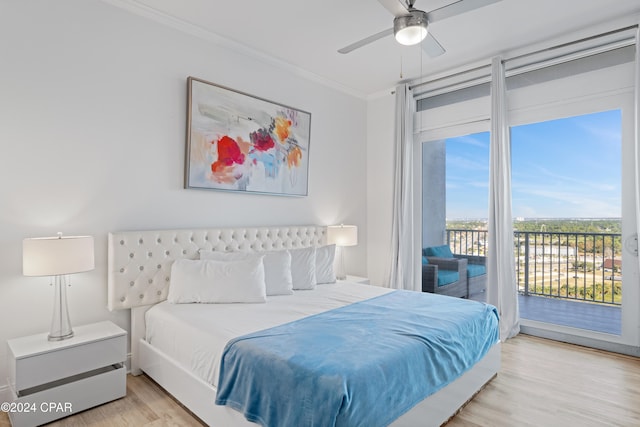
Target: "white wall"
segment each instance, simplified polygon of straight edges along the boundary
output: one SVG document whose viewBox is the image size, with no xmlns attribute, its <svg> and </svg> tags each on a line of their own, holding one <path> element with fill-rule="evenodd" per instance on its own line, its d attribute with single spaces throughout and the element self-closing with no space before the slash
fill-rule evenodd
<svg viewBox="0 0 640 427">
<path fill-rule="evenodd" d="M 22 240 L 26 237 L 54 235 L 58 230 L 68 234 L 90 234 L 96 237 L 96 270 L 74 276 L 69 293 L 70 318 L 75 325 L 108 319 L 128 329 L 128 313 L 106 311 L 106 238 L 108 231 L 144 229 L 265 225 L 350 223 L 360 226 L 360 245 L 345 252 L 348 273 L 366 275 L 366 102 L 301 77 L 297 73 L 232 52 L 223 46 L 191 36 L 97 0 L 34 0 L 1 2 L 0 11 L 0 260 L 0 391 L 6 379 L 6 339 L 49 330 L 53 293 L 46 278 L 22 277 L 21 268 Z M 237 194 L 183 189 L 186 106 L 186 78 L 190 75 L 312 112 L 309 196 L 299 198 Z"/>
<path fill-rule="evenodd" d="M 367 209 L 368 213 L 367 222 L 368 232 L 367 263 L 370 282 L 375 285 L 384 285 L 388 282 L 388 278 L 390 266 L 393 189 L 394 137 L 395 95 L 390 94 L 369 100 L 367 108 Z"/>
</svg>

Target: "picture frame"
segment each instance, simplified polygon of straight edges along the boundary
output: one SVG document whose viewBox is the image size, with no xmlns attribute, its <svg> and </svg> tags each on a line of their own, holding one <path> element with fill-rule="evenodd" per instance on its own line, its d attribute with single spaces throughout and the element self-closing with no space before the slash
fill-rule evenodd
<svg viewBox="0 0 640 427">
<path fill-rule="evenodd" d="M 308 196 L 308 189 L 311 113 L 193 77 L 187 77 L 188 93 L 187 132 L 185 164 L 185 189 L 202 189 L 291 196 Z"/>
</svg>

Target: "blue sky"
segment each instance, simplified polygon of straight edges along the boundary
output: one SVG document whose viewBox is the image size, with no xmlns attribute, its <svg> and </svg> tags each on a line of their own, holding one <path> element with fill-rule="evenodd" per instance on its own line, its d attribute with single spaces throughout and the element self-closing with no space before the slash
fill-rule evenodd
<svg viewBox="0 0 640 427">
<path fill-rule="evenodd" d="M 511 131 L 512 153 L 512 170 L 513 216 L 529 218 L 608 218 L 621 216 L 621 110 L 603 112 L 514 127 Z M 489 132 L 476 134 L 447 139 L 446 169 L 447 173 L 447 219 L 487 218 L 489 166 Z"/>
</svg>

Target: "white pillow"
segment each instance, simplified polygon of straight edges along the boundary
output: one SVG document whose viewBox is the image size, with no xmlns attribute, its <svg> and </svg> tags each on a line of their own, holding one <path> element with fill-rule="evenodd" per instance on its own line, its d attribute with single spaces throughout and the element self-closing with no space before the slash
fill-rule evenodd
<svg viewBox="0 0 640 427">
<path fill-rule="evenodd" d="M 336 244 L 324 246 L 316 249 L 316 284 L 332 283 L 336 283 L 336 277 L 334 269 L 334 263 Z"/>
<path fill-rule="evenodd" d="M 246 259 L 250 257 L 263 257 L 263 261 L 265 274 L 266 296 L 279 295 L 289 295 L 293 294 L 293 287 L 291 269 L 291 256 L 288 251 L 260 252 L 222 252 L 216 251 L 200 250 L 200 259 L 206 259 L 224 261 Z"/>
<path fill-rule="evenodd" d="M 250 259 L 229 261 L 201 260 L 178 259 L 172 264 L 170 285 L 167 299 L 171 303 L 258 303 L 266 301 L 266 290 L 264 276 L 264 269 L 262 257 L 255 257 Z"/>
<path fill-rule="evenodd" d="M 291 257 L 291 270 L 294 290 L 303 290 L 314 289 L 316 285 L 316 247 L 308 247 L 310 248 L 296 249 L 289 250 Z"/>
</svg>

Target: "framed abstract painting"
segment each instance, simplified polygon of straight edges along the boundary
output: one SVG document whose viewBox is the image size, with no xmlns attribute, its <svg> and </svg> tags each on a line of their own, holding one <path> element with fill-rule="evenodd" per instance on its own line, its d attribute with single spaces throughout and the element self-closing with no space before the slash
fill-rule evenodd
<svg viewBox="0 0 640 427">
<path fill-rule="evenodd" d="M 187 81 L 188 88 L 187 144 L 185 175 L 185 188 L 194 188 L 295 196 L 306 196 L 308 192 L 308 178 L 311 114 L 291 107 L 256 97 L 202 80 L 190 76 Z"/>
</svg>

